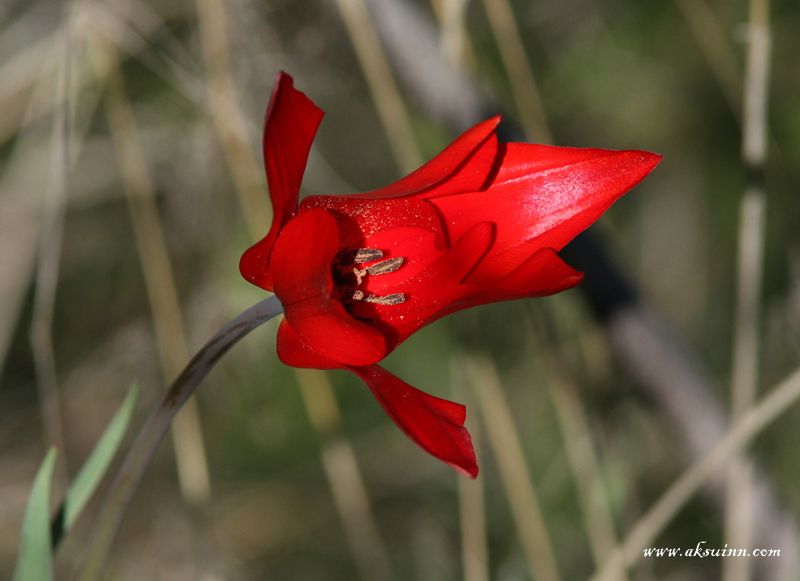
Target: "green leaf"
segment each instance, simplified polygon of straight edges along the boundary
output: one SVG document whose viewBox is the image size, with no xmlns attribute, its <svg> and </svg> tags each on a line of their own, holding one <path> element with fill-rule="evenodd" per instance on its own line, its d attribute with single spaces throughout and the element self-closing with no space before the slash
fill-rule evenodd
<svg viewBox="0 0 800 581">
<path fill-rule="evenodd" d="M 27 505 L 23 522 L 20 547 L 13 579 L 15 581 L 50 581 L 53 577 L 51 551 L 50 528 L 50 496 L 51 484 L 57 452 L 55 448 L 51 448 L 48 452 L 37 473 Z"/>
<path fill-rule="evenodd" d="M 125 399 L 71 485 L 64 500 L 63 528 L 60 532 L 62 536 L 67 533 L 97 488 L 117 451 L 132 418 L 139 395 L 138 385 L 134 384 L 130 389 Z"/>
</svg>

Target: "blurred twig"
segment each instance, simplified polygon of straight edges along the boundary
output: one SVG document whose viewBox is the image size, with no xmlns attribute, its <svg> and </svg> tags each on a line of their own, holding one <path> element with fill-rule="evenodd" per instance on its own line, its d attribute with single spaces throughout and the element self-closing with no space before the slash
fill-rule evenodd
<svg viewBox="0 0 800 581">
<path fill-rule="evenodd" d="M 228 47 L 228 21 L 224 3 L 213 0 L 197 0 L 196 4 L 202 49 L 206 72 L 208 106 L 228 164 L 245 220 L 251 233 L 259 233 L 257 239 L 264 235 L 262 231 L 269 222 L 268 206 L 265 202 L 263 177 L 247 137 L 247 126 L 240 108 L 232 75 L 232 64 Z"/>
<path fill-rule="evenodd" d="M 0 192 L 3 204 L 0 214 L 0 262 L 3 266 L 3 275 L 0 279 L 0 375 L 4 368 L 13 333 L 16 327 L 30 279 L 34 272 L 37 252 L 37 243 L 41 233 L 42 209 L 42 196 L 36 193 L 49 191 L 47 180 L 40 172 L 32 173 L 29 168 L 38 167 L 47 162 L 40 158 L 43 151 L 48 151 L 47 139 L 52 140 L 52 123 L 46 138 L 38 126 L 28 125 L 25 120 L 37 116 L 39 111 L 45 108 L 49 109 L 53 105 L 51 76 L 54 70 L 54 62 L 49 58 L 45 58 L 36 71 L 36 84 L 29 98 L 23 119 L 16 119 L 14 125 L 20 129 L 0 176 Z M 54 56 L 49 51 L 47 57 Z"/>
<path fill-rule="evenodd" d="M 17 134 L 21 127 L 32 121 L 31 115 L 25 111 L 30 111 L 30 95 L 34 88 L 42 66 L 46 65 L 48 56 L 58 44 L 54 39 L 61 35 L 56 31 L 52 36 L 32 43 L 25 49 L 3 63 L 0 72 L 3 83 L 0 87 L 0 99 L 4 112 L 0 119 L 0 143 L 4 143 Z M 48 108 L 41 108 L 36 111 L 41 115 L 49 111 Z M 55 102 L 52 106 L 58 106 Z"/>
<path fill-rule="evenodd" d="M 316 370 L 298 369 L 295 374 L 311 423 L 323 439 L 322 460 L 339 514 L 356 560 L 362 579 L 380 581 L 392 579 L 389 559 L 375 518 L 370 507 L 370 501 L 352 445 L 341 433 L 341 417 L 328 377 L 322 372 Z"/>
<path fill-rule="evenodd" d="M 101 47 L 91 47 L 92 55 L 96 60 L 99 74 L 105 75 L 109 82 L 106 97 L 106 108 L 110 131 L 119 160 L 124 189 L 128 198 L 129 207 L 156 334 L 163 375 L 167 379 L 176 375 L 189 356 L 181 306 L 155 198 L 155 191 L 142 150 L 135 117 L 127 98 L 123 79 L 114 48 L 108 45 Z M 182 494 L 191 502 L 204 502 L 210 497 L 210 482 L 198 406 L 193 398 L 176 418 L 172 430 L 178 476 Z"/>
<path fill-rule="evenodd" d="M 549 355 L 549 372 L 546 379 L 548 392 L 555 409 L 559 427 L 562 433 L 566 454 L 578 494 L 577 498 L 584 518 L 589 545 L 596 565 L 602 563 L 606 555 L 617 547 L 617 536 L 614 529 L 613 519 L 607 499 L 603 496 L 603 481 L 600 462 L 594 449 L 588 421 L 576 386 L 566 375 L 566 368 L 558 352 L 558 342 Z M 627 576 L 622 574 L 619 580 L 625 580 Z"/>
<path fill-rule="evenodd" d="M 482 0 L 487 13 L 494 37 L 502 58 L 511 87 L 519 118 L 529 137 L 539 142 L 552 143 L 553 137 L 548 125 L 538 88 L 510 4 L 509 0 Z"/>
<path fill-rule="evenodd" d="M 740 90 L 741 86 L 741 77 L 735 53 L 728 42 L 716 16 L 706 0 L 675 0 L 677 5 L 722 89 L 723 94 L 732 110 L 738 115 L 741 108 Z"/>
<path fill-rule="evenodd" d="M 459 517 L 461 533 L 461 556 L 463 572 L 462 581 L 489 581 L 490 577 L 484 485 L 484 478 L 470 479 L 458 476 Z M 474 409 L 473 402 L 464 363 L 465 355 L 451 357 L 451 376 L 454 399 L 463 403 L 469 409 Z M 480 444 L 481 428 L 474 416 L 470 420 L 470 431 L 479 466 L 481 462 L 481 448 Z"/>
<path fill-rule="evenodd" d="M 337 5 L 346 26 L 356 52 L 360 64 L 366 78 L 387 137 L 400 170 L 408 173 L 422 164 L 422 157 L 415 142 L 409 116 L 397 86 L 366 7 L 363 0 L 337 0 Z"/>
<path fill-rule="evenodd" d="M 610 506 L 603 493 L 603 481 L 600 461 L 595 451 L 588 419 L 575 384 L 568 374 L 569 365 L 566 351 L 559 333 L 559 329 L 549 311 L 542 309 L 539 317 L 533 308 L 528 308 L 529 336 L 534 339 L 531 351 L 542 353 L 545 373 L 541 374 L 547 386 L 549 395 L 555 409 L 559 427 L 562 433 L 566 455 L 577 491 L 577 498 L 585 521 L 587 537 L 595 564 L 599 566 L 608 554 L 616 548 L 618 542 Z M 620 581 L 626 579 L 627 575 L 620 575 Z"/>
<path fill-rule="evenodd" d="M 555 554 L 543 517 L 535 489 L 530 477 L 522 447 L 509 406 L 494 365 L 484 355 L 472 354 L 464 362 L 472 390 L 479 402 L 489 442 L 499 465 L 506 494 L 511 505 L 518 536 L 531 574 L 536 580 L 551 581 L 558 580 L 559 576 Z"/>
<path fill-rule="evenodd" d="M 69 21 L 70 15 L 68 11 L 66 15 L 67 22 L 60 31 L 61 41 L 60 51 L 62 59 L 58 71 L 54 97 L 50 160 L 50 182 L 43 200 L 42 219 L 38 253 L 38 262 L 30 333 L 44 433 L 47 446 L 54 446 L 60 450 L 60 472 L 65 478 L 68 473 L 58 381 L 52 335 L 53 317 L 58 283 L 68 181 L 69 122 L 68 118 L 69 100 L 75 95 L 68 95 L 71 53 L 71 33 Z"/>
<path fill-rule="evenodd" d="M 10 339 L 35 265 L 36 235 L 39 230 L 39 197 L 34 193 L 48 190 L 40 172 L 30 170 L 42 163 L 38 159 L 47 148 L 42 145 L 39 127 L 59 104 L 52 98 L 52 74 L 57 64 L 53 49 L 62 33 L 57 29 L 48 36 L 31 43 L 25 50 L 4 61 L 0 74 L 3 81 L 0 85 L 0 143 L 4 143 L 13 136 L 12 154 L 4 167 L 0 185 L 4 208 L 0 215 L 0 243 L 7 239 L 14 242 L 0 244 L 0 261 L 3 265 L 5 277 L 0 282 L 0 373 L 4 365 Z M 70 91 L 81 104 L 73 131 L 73 154 L 67 162 L 71 170 L 77 161 L 98 98 L 97 80 L 87 66 L 77 61 L 71 74 L 76 87 Z M 24 38 L 41 36 L 39 19 L 44 12 L 46 21 L 59 12 L 51 10 L 34 10 L 3 31 L 2 41 L 11 33 Z M 73 15 L 71 19 L 75 39 L 90 34 L 88 23 L 102 11 L 103 5 L 78 2 L 72 4 Z M 94 80 L 95 84 L 89 92 L 83 88 Z"/>
<path fill-rule="evenodd" d="M 765 227 L 766 198 L 764 176 L 767 153 L 767 115 L 768 103 L 770 35 L 769 24 L 769 0 L 750 0 L 750 9 L 743 117 L 742 156 L 747 173 L 747 184 L 740 208 L 739 248 L 736 309 L 731 386 L 731 415 L 734 422 L 740 419 L 753 405 L 757 395 L 760 345 L 759 332 Z M 751 465 L 734 461 L 730 467 L 726 503 L 725 540 L 732 547 L 746 547 L 751 545 L 753 513 Z M 723 578 L 727 581 L 747 581 L 751 576 L 751 559 L 725 559 L 723 563 Z"/>
<path fill-rule="evenodd" d="M 160 442 L 168 430 L 173 419 L 193 394 L 197 387 L 230 348 L 254 329 L 282 312 L 282 306 L 276 297 L 272 295 L 246 310 L 223 327 L 201 348 L 175 380 L 140 430 L 115 478 L 98 518 L 78 579 L 82 581 L 96 581 L 101 576 L 120 526 L 138 485 Z"/>
<path fill-rule="evenodd" d="M 665 492 L 647 513 L 637 522 L 618 549 L 608 556 L 604 564 L 592 578 L 593 581 L 609 581 L 617 578 L 620 572 L 640 558 L 642 549 L 651 546 L 663 529 L 686 503 L 706 482 L 760 433 L 800 398 L 800 368 L 776 386 L 757 404 L 749 409 L 725 435 L 722 439 L 718 440 L 709 453 L 696 460 Z M 797 571 L 790 569 L 780 579 L 794 579 Z M 767 546 L 791 550 L 791 547 L 770 544 L 760 540 Z"/>
<path fill-rule="evenodd" d="M 468 0 L 432 0 L 432 5 L 441 29 L 442 50 L 454 67 L 460 68 L 465 67 L 472 69 L 476 66 L 476 60 L 474 48 L 465 27 L 466 11 Z"/>
</svg>

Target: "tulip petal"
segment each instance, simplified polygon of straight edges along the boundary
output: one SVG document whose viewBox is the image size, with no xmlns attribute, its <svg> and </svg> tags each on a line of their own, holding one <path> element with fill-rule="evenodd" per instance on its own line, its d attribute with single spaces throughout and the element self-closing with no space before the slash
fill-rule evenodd
<svg viewBox="0 0 800 581">
<path fill-rule="evenodd" d="M 277 339 L 277 353 L 280 361 L 287 365 L 302 368 L 327 369 L 339 369 L 343 367 L 342 363 L 323 356 L 306 344 L 294 328 L 288 322 L 285 317 L 278 328 Z"/>
<path fill-rule="evenodd" d="M 294 214 L 297 208 L 300 186 L 313 140 L 324 113 L 303 93 L 294 88 L 292 77 L 281 71 L 278 75 L 266 116 L 263 137 L 263 154 L 273 213 L 273 222 L 267 235 L 243 254 L 240 261 L 240 271 L 247 281 L 271 291 L 273 286 L 269 263 L 271 251 L 280 230 Z"/>
<path fill-rule="evenodd" d="M 425 201 L 412 197 L 404 197 L 369 200 L 347 195 L 329 196 L 308 196 L 301 202 L 300 211 L 305 212 L 312 209 L 322 209 L 337 216 L 343 245 L 355 245 L 364 244 L 366 240 L 378 233 L 399 228 L 411 227 L 423 229 L 437 233 L 437 237 L 444 243 L 444 237 L 439 214 L 434 207 Z"/>
<path fill-rule="evenodd" d="M 569 289 L 579 284 L 583 279 L 583 274 L 570 266 L 551 247 L 538 250 L 508 274 L 498 279 L 481 280 L 480 267 L 469 276 L 465 284 L 485 289 L 468 298 L 470 305 L 483 304 L 496 301 L 547 296 Z"/>
<path fill-rule="evenodd" d="M 388 186 L 364 193 L 356 194 L 350 197 L 373 199 L 390 198 L 420 193 L 427 190 L 434 190 L 439 194 L 475 191 L 482 187 L 493 170 L 498 151 L 498 144 L 495 131 L 500 119 L 498 115 L 475 125 L 460 136 L 430 161 L 410 174 Z"/>
<path fill-rule="evenodd" d="M 367 367 L 349 367 L 348 370 L 359 376 L 367 385 L 388 415 L 404 433 L 426 451 L 472 478 L 476 477 L 479 471 L 469 432 L 464 426 L 466 415 L 466 408 L 460 404 L 428 394 L 409 385 L 379 366 L 372 365 Z"/>
<path fill-rule="evenodd" d="M 382 359 L 386 354 L 386 341 L 384 335 L 373 326 L 359 321 L 347 312 L 339 297 L 333 297 L 334 287 L 332 268 L 335 257 L 341 249 L 336 218 L 323 210 L 310 210 L 297 216 L 284 227 L 275 244 L 271 260 L 275 291 L 284 306 L 286 320 L 308 346 L 324 357 L 349 365 L 368 365 Z"/>
<path fill-rule="evenodd" d="M 481 267 L 487 274 L 492 258 L 505 255 L 508 265 L 517 265 L 532 252 L 529 247 L 519 248 L 519 256 L 512 260 L 505 253 L 536 238 L 539 247 L 550 247 L 558 250 L 597 219 L 612 203 L 642 180 L 660 162 L 661 156 L 643 151 L 619 151 L 554 147 L 550 146 L 507 143 L 498 174 L 486 191 L 445 196 L 428 199 L 441 213 L 450 239 L 456 239 L 476 223 L 489 220 L 497 224 L 497 237 L 490 256 Z M 509 272 L 499 270 L 492 275 L 501 276 Z"/>
</svg>

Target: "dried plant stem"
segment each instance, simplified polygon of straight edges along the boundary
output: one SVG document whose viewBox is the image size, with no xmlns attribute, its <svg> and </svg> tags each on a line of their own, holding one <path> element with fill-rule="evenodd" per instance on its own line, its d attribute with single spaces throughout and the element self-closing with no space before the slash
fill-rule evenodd
<svg viewBox="0 0 800 581">
<path fill-rule="evenodd" d="M 566 378 L 551 374 L 548 384 L 548 392 L 553 403 L 564 440 L 567 457 L 578 492 L 577 496 L 584 517 L 589 545 L 596 565 L 600 565 L 608 554 L 616 548 L 617 542 L 612 516 L 607 502 L 602 493 L 602 478 L 599 461 L 594 450 L 587 419 L 575 385 Z M 618 577 L 623 580 L 628 577 L 623 574 Z"/>
<path fill-rule="evenodd" d="M 482 0 L 496 42 L 511 86 L 516 108 L 522 124 L 530 138 L 540 142 L 549 143 L 554 140 L 548 124 L 539 91 L 521 38 L 517 27 L 512 9 L 508 0 Z"/>
<path fill-rule="evenodd" d="M 459 517 L 461 529 L 461 553 L 463 572 L 463 581 L 490 581 L 487 539 L 485 499 L 483 479 L 479 478 L 474 480 L 463 477 L 457 477 L 459 508 Z M 474 445 L 476 435 L 475 422 L 473 422 L 472 432 Z"/>
<path fill-rule="evenodd" d="M 461 531 L 461 555 L 463 572 L 462 577 L 463 581 L 490 581 L 490 574 L 488 550 L 484 482 L 483 478 L 472 479 L 457 477 L 459 508 L 459 519 Z M 468 409 L 474 409 L 473 399 L 467 386 L 468 380 L 465 370 L 467 355 L 462 355 L 451 358 L 451 383 L 453 387 L 454 400 L 464 403 Z M 480 437 L 482 428 L 478 423 L 477 418 L 473 416 L 469 420 L 473 446 L 480 465 L 481 455 Z"/>
<path fill-rule="evenodd" d="M 239 106 L 235 85 L 231 72 L 233 68 L 228 46 L 228 22 L 225 3 L 214 0 L 196 0 L 201 46 L 206 72 L 208 106 L 228 164 L 245 220 L 251 232 L 261 232 L 258 237 L 264 236 L 262 231 L 270 218 L 264 194 L 264 179 L 248 138 L 246 121 Z"/>
<path fill-rule="evenodd" d="M 414 138 L 408 113 L 364 1 L 360 0 L 337 0 L 337 5 L 352 41 L 358 59 L 367 81 L 394 156 L 401 171 L 409 172 L 420 166 L 423 160 Z"/>
<path fill-rule="evenodd" d="M 43 212 L 39 242 L 38 259 L 30 334 L 45 441 L 47 446 L 56 446 L 60 451 L 57 472 L 66 477 L 67 469 L 58 381 L 52 337 L 52 326 L 60 266 L 61 249 L 65 215 L 68 178 L 68 111 L 69 107 L 68 80 L 70 61 L 70 29 L 67 23 L 60 32 L 64 42 L 55 45 L 61 45 L 62 59 L 58 71 L 54 96 L 51 141 L 50 178 L 43 204 Z"/>
<path fill-rule="evenodd" d="M 758 388 L 759 350 L 759 328 L 764 245 L 766 196 L 764 185 L 764 169 L 767 153 L 767 123 L 769 64 L 769 0 L 751 0 L 745 82 L 742 151 L 743 162 L 747 170 L 748 180 L 740 208 L 739 253 L 731 393 L 731 413 L 734 422 L 740 419 L 754 404 Z M 752 545 L 753 513 L 752 490 L 753 486 L 752 467 L 745 462 L 734 461 L 729 469 L 726 505 L 725 540 L 732 547 L 747 547 Z M 722 564 L 724 581 L 746 581 L 751 578 L 752 561 L 748 559 L 725 559 Z"/>
<path fill-rule="evenodd" d="M 675 480 L 659 499 L 638 521 L 618 548 L 610 554 L 598 572 L 592 577 L 592 581 L 610 581 L 616 579 L 620 573 L 640 558 L 642 549 L 651 545 L 663 529 L 705 482 L 733 458 L 763 430 L 800 398 L 800 369 L 797 369 L 768 393 L 759 403 L 749 409 L 708 453 L 696 461 Z"/>
<path fill-rule="evenodd" d="M 140 258 L 157 341 L 163 375 L 167 380 L 176 375 L 188 359 L 189 355 L 178 293 L 155 198 L 154 188 L 145 160 L 134 114 L 126 95 L 123 78 L 118 68 L 114 49 L 107 45 L 103 56 L 108 76 L 108 89 L 106 95 L 106 108 L 111 136 L 119 160 L 122 179 L 133 225 L 135 241 Z M 182 494 L 189 502 L 198 503 L 206 501 L 210 495 L 210 481 L 198 407 L 195 400 L 191 400 L 175 420 L 172 431 L 179 482 Z"/>
<path fill-rule="evenodd" d="M 0 282 L 0 375 L 4 367 L 10 340 L 22 307 L 25 291 L 34 272 L 37 243 L 42 231 L 40 225 L 43 216 L 40 210 L 41 198 L 36 193 L 50 188 L 46 180 L 24 171 L 28 164 L 39 164 L 38 159 L 47 148 L 38 128 L 39 122 L 54 113 L 53 108 L 62 106 L 58 100 L 52 98 L 54 69 L 58 66 L 59 55 L 55 54 L 62 33 L 57 31 L 39 45 L 39 53 L 27 55 L 15 74 L 15 59 L 0 69 L 3 88 L 0 92 L 0 109 L 3 113 L 0 123 L 0 143 L 5 143 L 10 136 L 4 133 L 7 122 L 12 133 L 17 136 L 10 148 L 0 179 L 0 195 L 4 202 L 3 211 L 0 215 L 0 261 L 6 274 Z M 77 61 L 70 63 L 69 85 L 66 90 L 69 101 L 67 168 L 68 176 L 74 168 L 87 131 L 88 123 L 94 112 L 98 101 L 96 93 L 80 93 L 87 76 Z M 78 17 L 73 13 L 69 23 L 73 40 L 79 36 Z M 20 95 L 25 104 L 23 113 L 16 116 L 13 100 Z M 17 83 L 17 75 L 25 76 L 25 82 Z M 9 34 L 13 26 L 2 33 Z"/>
<path fill-rule="evenodd" d="M 467 0 L 432 0 L 433 9 L 440 26 L 442 46 L 442 50 L 450 62 L 458 69 L 468 68 L 473 69 L 476 64 L 475 52 L 469 35 L 465 29 L 465 14 L 468 2 Z"/>
<path fill-rule="evenodd" d="M 274 294 L 246 310 L 223 327 L 201 348 L 173 383 L 156 408 L 145 422 L 118 472 L 99 515 L 78 580 L 83 581 L 95 581 L 100 578 L 118 530 L 138 484 L 153 455 L 175 416 L 215 365 L 228 350 L 251 331 L 282 312 L 282 306 Z"/>
<path fill-rule="evenodd" d="M 741 107 L 740 89 L 741 85 L 741 78 L 736 57 L 716 16 L 706 0 L 675 0 L 677 6 L 687 23 L 693 35 L 722 89 L 723 94 L 732 110 L 738 114 Z"/>
<path fill-rule="evenodd" d="M 508 403 L 493 363 L 484 356 L 476 354 L 465 360 L 465 369 L 480 405 L 489 442 L 499 465 L 505 491 L 511 505 L 518 536 L 532 576 L 540 581 L 554 581 L 559 579 L 555 553 L 546 527 L 533 483 L 528 472 L 526 460 Z"/>
<path fill-rule="evenodd" d="M 583 514 L 590 549 L 596 565 L 602 563 L 606 555 L 615 549 L 618 542 L 610 506 L 603 493 L 603 479 L 599 460 L 594 448 L 590 426 L 577 389 L 568 376 L 567 353 L 559 336 L 559 329 L 548 311 L 537 311 L 531 308 L 529 312 L 529 335 L 534 339 L 531 351 L 545 354 L 544 363 L 548 392 L 556 413 L 556 418 L 563 437 L 566 455 L 577 491 L 577 498 Z M 621 575 L 620 581 L 626 579 L 627 575 Z"/>
<path fill-rule="evenodd" d="M 352 446 L 341 434 L 341 418 L 332 387 L 326 373 L 314 370 L 298 369 L 295 374 L 311 422 L 318 434 L 322 435 L 322 461 L 334 498 L 340 516 L 362 579 L 367 580 L 384 581 L 392 578 L 390 563 L 376 520 L 370 508 L 370 500 Z"/>
</svg>

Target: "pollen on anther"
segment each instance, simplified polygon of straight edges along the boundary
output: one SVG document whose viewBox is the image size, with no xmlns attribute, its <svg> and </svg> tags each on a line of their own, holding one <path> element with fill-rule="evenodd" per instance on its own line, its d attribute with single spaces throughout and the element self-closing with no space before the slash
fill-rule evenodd
<svg viewBox="0 0 800 581">
<path fill-rule="evenodd" d="M 401 293 L 396 293 L 388 295 L 382 296 L 378 296 L 372 295 L 362 299 L 370 303 L 389 306 L 397 305 L 403 303 L 405 300 L 405 294 Z"/>
<path fill-rule="evenodd" d="M 366 272 L 372 275 L 376 275 L 387 274 L 395 271 L 401 267 L 404 261 L 404 257 L 395 257 L 378 262 L 366 268 Z"/>
<path fill-rule="evenodd" d="M 377 260 L 383 257 L 383 252 L 379 249 L 361 248 L 357 250 L 353 260 L 354 263 L 362 263 Z"/>
</svg>

